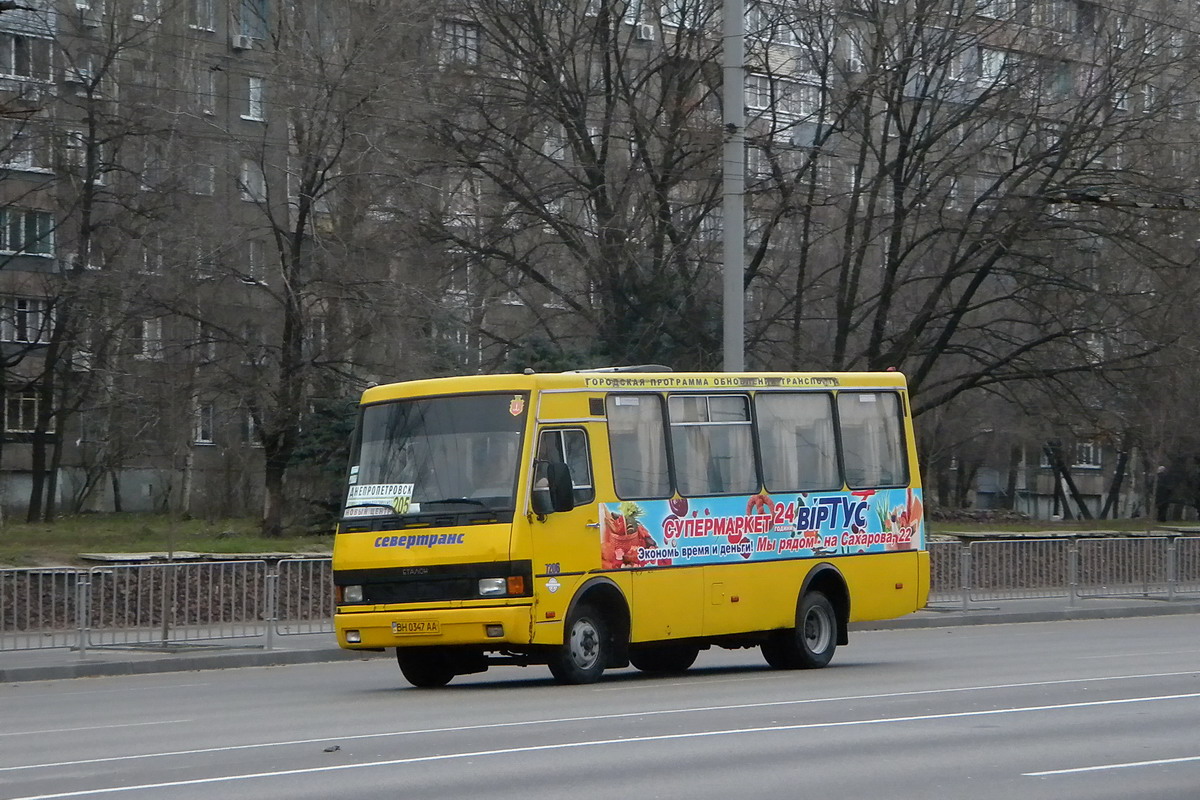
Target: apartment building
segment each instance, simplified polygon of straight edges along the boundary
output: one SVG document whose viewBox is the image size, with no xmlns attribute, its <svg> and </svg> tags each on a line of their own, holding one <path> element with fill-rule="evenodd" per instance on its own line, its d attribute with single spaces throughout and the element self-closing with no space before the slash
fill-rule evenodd
<svg viewBox="0 0 1200 800">
<path fill-rule="evenodd" d="M 295 478 L 308 414 L 353 395 L 362 382 L 466 370 L 645 362 L 713 369 L 720 353 L 721 152 L 726 130 L 721 108 L 719 4 L 685 0 L 514 4 L 495 0 L 363 6 L 353 0 L 45 0 L 44 7 L 0 12 L 0 201 L 0 330 L 5 414 L 0 503 L 12 514 L 53 495 L 58 508 L 189 509 L 194 513 L 278 512 L 284 491 L 308 492 Z M 1002 387 L 1012 401 L 1064 374 L 1081 394 L 1104 368 L 1126 367 L 1165 344 L 1146 317 L 1187 294 L 1163 295 L 1165 276 L 1194 256 L 1195 220 L 1186 213 L 1196 154 L 1196 49 L 1182 5 L 1140 4 L 1120 12 L 1081 0 L 950 2 L 852 0 L 842 3 L 747 3 L 745 108 L 747 365 L 775 369 L 906 369 L 920 410 L 963 406 L 954 417 L 970 424 L 972 393 Z M 1119 437 L 1075 422 L 1073 437 L 1103 444 Z"/>
<path fill-rule="evenodd" d="M 284 99 L 285 77 L 296 78 L 297 62 L 280 59 L 280 42 L 299 34 L 298 15 L 266 0 L 50 0 L 0 15 L 0 190 L 3 202 L 0 250 L 0 334 L 3 359 L 4 439 L 0 455 L 0 501 L 9 515 L 54 503 L 58 509 L 180 510 L 209 515 L 253 513 L 263 506 L 265 463 L 289 459 L 297 427 L 321 396 L 337 398 L 350 387 L 324 385 L 316 362 L 345 360 L 328 352 L 340 341 L 333 324 L 341 298 L 324 271 L 333 248 L 319 243 L 328 202 L 297 127 L 306 118 Z M 332 24 L 315 13 L 303 22 L 307 33 Z"/>
</svg>

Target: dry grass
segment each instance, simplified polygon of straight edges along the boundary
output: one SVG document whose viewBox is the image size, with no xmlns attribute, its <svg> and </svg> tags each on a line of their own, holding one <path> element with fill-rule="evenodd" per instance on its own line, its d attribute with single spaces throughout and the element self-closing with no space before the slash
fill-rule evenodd
<svg viewBox="0 0 1200 800">
<path fill-rule="evenodd" d="M 227 554 L 240 554 L 265 552 L 328 553 L 332 544 L 332 533 L 321 535 L 299 535 L 267 539 L 258 534 L 256 521 L 249 519 L 215 520 L 173 519 L 165 515 L 137 514 L 89 514 L 60 519 L 50 524 L 7 523 L 0 526 L 0 565 L 21 567 L 81 564 L 80 553 L 131 553 L 184 551 Z"/>
</svg>

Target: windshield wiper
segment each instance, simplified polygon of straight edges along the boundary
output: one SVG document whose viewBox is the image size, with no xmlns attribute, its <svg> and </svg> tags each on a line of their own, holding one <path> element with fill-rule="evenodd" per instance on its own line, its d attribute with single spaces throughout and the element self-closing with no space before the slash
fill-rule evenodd
<svg viewBox="0 0 1200 800">
<path fill-rule="evenodd" d="M 477 499 L 461 497 L 459 498 L 449 498 L 438 500 L 420 501 L 421 506 L 429 505 L 450 504 L 465 504 L 476 505 L 480 507 L 487 508 L 488 504 Z"/>
</svg>

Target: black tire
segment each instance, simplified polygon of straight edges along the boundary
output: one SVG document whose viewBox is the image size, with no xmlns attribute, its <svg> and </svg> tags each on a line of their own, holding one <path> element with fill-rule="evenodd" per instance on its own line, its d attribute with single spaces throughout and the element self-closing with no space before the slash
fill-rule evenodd
<svg viewBox="0 0 1200 800">
<path fill-rule="evenodd" d="M 775 632 L 761 645 L 763 656 L 769 665 L 777 669 L 812 669 L 825 667 L 831 660 L 837 647 L 837 616 L 832 604 L 821 591 L 809 591 L 799 601 L 796 618 L 796 629 Z"/>
<path fill-rule="evenodd" d="M 436 688 L 444 686 L 450 682 L 456 674 L 453 661 L 449 654 L 438 648 L 397 648 L 396 653 L 398 665 L 405 679 L 416 688 Z"/>
<path fill-rule="evenodd" d="M 554 651 L 548 662 L 549 669 L 559 683 L 575 685 L 594 683 L 600 678 L 610 659 L 611 645 L 608 626 L 603 617 L 595 607 L 582 603 L 569 616 L 564 627 L 564 643 Z"/>
<path fill-rule="evenodd" d="M 683 643 L 660 643 L 636 646 L 632 648 L 629 655 L 630 663 L 639 670 L 648 673 L 668 674 L 685 672 L 694 664 L 699 652 L 698 645 Z"/>
<path fill-rule="evenodd" d="M 761 651 L 768 665 L 775 669 L 795 669 L 799 667 L 791 658 L 791 649 L 789 645 L 789 639 L 795 639 L 794 630 L 790 629 L 785 631 L 776 631 L 771 633 L 766 641 L 761 644 Z"/>
</svg>

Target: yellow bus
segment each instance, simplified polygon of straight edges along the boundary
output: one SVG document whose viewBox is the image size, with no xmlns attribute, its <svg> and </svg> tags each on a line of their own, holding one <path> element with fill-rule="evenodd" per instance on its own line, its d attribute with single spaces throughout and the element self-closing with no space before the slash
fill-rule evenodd
<svg viewBox="0 0 1200 800">
<path fill-rule="evenodd" d="M 394 648 L 402 675 L 415 686 L 432 687 L 497 664 L 546 665 L 562 684 L 594 683 L 605 669 L 630 665 L 647 672 L 683 672 L 704 649 L 758 647 L 771 668 L 823 668 L 846 638 L 849 622 L 897 617 L 924 607 L 929 585 L 920 482 L 906 382 L 901 373 L 677 373 L 656 366 L 555 373 L 449 377 L 376 386 L 365 391 L 353 447 L 345 503 L 333 550 L 336 637 L 343 648 L 369 650 Z"/>
</svg>

